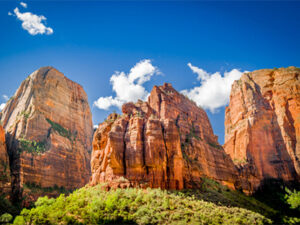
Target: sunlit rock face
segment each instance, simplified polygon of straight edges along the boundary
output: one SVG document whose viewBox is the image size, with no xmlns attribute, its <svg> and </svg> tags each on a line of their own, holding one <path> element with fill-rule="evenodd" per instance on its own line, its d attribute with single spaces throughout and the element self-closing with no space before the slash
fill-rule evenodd
<svg viewBox="0 0 300 225">
<path fill-rule="evenodd" d="M 225 151 L 231 156 L 233 160 L 240 168 L 240 172 L 242 177 L 246 178 L 243 185 L 250 186 L 250 190 L 256 190 L 266 179 L 281 179 L 285 181 L 299 181 L 300 169 L 300 78 L 300 69 L 292 67 L 277 69 L 265 69 L 243 74 L 240 80 L 234 82 L 232 87 L 229 106 L 226 108 L 225 117 Z"/>
<path fill-rule="evenodd" d="M 6 146 L 5 139 L 5 132 L 2 126 L 0 124 L 0 194 L 9 194 L 10 192 L 10 176 L 9 159 Z"/>
<path fill-rule="evenodd" d="M 25 183 L 31 183 L 46 187 L 61 186 L 67 189 L 72 189 L 82 187 L 88 182 L 90 174 L 90 153 L 92 149 L 92 137 L 93 133 L 92 118 L 86 94 L 81 86 L 65 77 L 62 73 L 51 67 L 43 67 L 33 73 L 25 80 L 24 80 L 15 94 L 8 102 L 2 112 L 1 121 L 6 132 L 7 148 L 11 159 L 10 163 L 12 174 L 12 181 L 13 197 L 21 197 L 21 189 Z"/>
<path fill-rule="evenodd" d="M 229 156 L 225 152 L 218 142 L 205 111 L 179 93 L 168 83 L 161 86 L 154 86 L 147 102 L 128 103 L 123 105 L 122 109 L 123 115 L 111 114 L 104 122 L 100 124 L 94 135 L 92 157 L 91 162 L 92 176 L 89 184 L 94 185 L 101 183 L 105 183 L 110 187 L 158 187 L 166 189 L 196 188 L 200 186 L 202 177 L 208 177 L 219 181 L 233 188 L 237 185 L 238 172 Z"/>
</svg>

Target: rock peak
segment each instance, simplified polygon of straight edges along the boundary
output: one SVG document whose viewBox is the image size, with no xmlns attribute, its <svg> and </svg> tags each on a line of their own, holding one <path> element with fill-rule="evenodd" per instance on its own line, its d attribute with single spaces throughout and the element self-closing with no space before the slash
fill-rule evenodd
<svg viewBox="0 0 300 225">
<path fill-rule="evenodd" d="M 147 102 L 127 103 L 122 106 L 123 116 L 110 116 L 104 123 L 100 124 L 94 135 L 91 165 L 92 171 L 91 186 L 100 183 L 107 183 L 111 187 L 159 187 L 165 189 L 197 188 L 201 183 L 201 177 L 209 177 L 220 181 L 233 188 L 236 186 L 237 171 L 233 163 L 219 144 L 216 137 L 213 133 L 208 117 L 204 111 L 178 92 L 169 83 L 162 86 L 154 86 Z"/>
</svg>

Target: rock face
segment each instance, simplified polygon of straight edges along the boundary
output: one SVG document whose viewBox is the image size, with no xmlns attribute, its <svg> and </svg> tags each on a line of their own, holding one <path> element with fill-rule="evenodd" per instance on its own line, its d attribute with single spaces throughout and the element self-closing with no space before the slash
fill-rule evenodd
<svg viewBox="0 0 300 225">
<path fill-rule="evenodd" d="M 0 124 L 0 195 L 2 194 L 6 194 L 10 192 L 10 175 L 9 160 L 7 151 L 6 147 L 5 138 L 5 132 L 2 126 Z"/>
<path fill-rule="evenodd" d="M 90 183 L 92 185 L 105 182 L 111 187 L 159 187 L 165 189 L 178 189 L 199 187 L 201 183 L 201 177 L 207 177 L 212 178 L 234 188 L 237 178 L 237 171 L 232 161 L 219 144 L 211 126 L 205 111 L 179 93 L 168 83 L 161 86 L 154 86 L 147 102 L 139 101 L 135 104 L 131 103 L 124 104 L 122 108 L 123 115 L 112 114 L 102 123 L 94 134 L 91 164 L 92 172 Z"/>
<path fill-rule="evenodd" d="M 42 187 L 51 187 L 55 186 L 71 189 L 81 187 L 87 183 L 90 176 L 90 154 L 92 147 L 92 137 L 93 133 L 92 118 L 86 94 L 81 86 L 65 77 L 62 73 L 51 67 L 43 67 L 33 73 L 24 81 L 11 99 L 6 105 L 2 112 L 1 121 L 6 132 L 7 147 L 10 157 L 10 163 L 12 174 L 12 181 L 13 197 L 21 197 L 21 189 L 25 183 L 29 183 L 39 185 Z"/>
<path fill-rule="evenodd" d="M 226 108 L 225 117 L 225 150 L 239 167 L 241 174 L 249 183 L 244 185 L 250 185 L 250 190 L 256 190 L 267 179 L 281 179 L 285 181 L 299 181 L 300 169 L 300 69 L 292 67 L 273 70 L 269 69 L 260 70 L 249 73 L 243 74 L 240 80 L 234 82 L 231 93 L 229 106 Z"/>
</svg>

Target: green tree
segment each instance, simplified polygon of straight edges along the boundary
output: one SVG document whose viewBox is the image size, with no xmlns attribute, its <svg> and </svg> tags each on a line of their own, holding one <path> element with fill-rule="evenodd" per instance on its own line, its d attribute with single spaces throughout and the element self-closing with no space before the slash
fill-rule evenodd
<svg viewBox="0 0 300 225">
<path fill-rule="evenodd" d="M 286 193 L 285 198 L 287 202 L 291 207 L 293 209 L 298 209 L 300 212 L 300 191 L 295 191 L 297 190 L 292 191 L 286 188 L 287 195 Z"/>
</svg>

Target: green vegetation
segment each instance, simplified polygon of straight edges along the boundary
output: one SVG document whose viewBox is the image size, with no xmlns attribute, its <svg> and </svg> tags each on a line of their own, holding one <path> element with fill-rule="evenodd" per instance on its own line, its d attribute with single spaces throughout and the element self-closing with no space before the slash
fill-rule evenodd
<svg viewBox="0 0 300 225">
<path fill-rule="evenodd" d="M 57 197 L 61 194 L 65 194 L 67 195 L 71 193 L 71 190 L 68 190 L 63 187 L 59 187 L 56 185 L 55 185 L 51 187 L 43 187 L 39 184 L 33 183 L 31 183 L 28 182 L 24 184 L 22 190 L 23 194 L 21 204 L 24 204 L 25 203 L 27 207 L 31 208 L 34 207 L 34 201 L 36 200 L 36 196 L 48 196 Z"/>
<path fill-rule="evenodd" d="M 46 150 L 46 141 L 39 142 L 35 141 L 28 140 L 23 138 L 20 138 L 19 141 L 19 152 L 23 152 L 23 151 L 34 154 L 40 154 L 45 152 Z"/>
<path fill-rule="evenodd" d="M 274 192 L 270 192 L 271 189 L 265 189 L 264 192 L 258 193 L 254 196 L 247 196 L 241 192 L 232 190 L 227 187 L 222 185 L 215 181 L 207 178 L 202 178 L 200 189 L 194 190 L 171 191 L 156 189 L 113 189 L 106 191 L 104 186 L 100 185 L 93 187 L 85 187 L 77 190 L 67 196 L 63 193 L 57 198 L 40 197 L 33 205 L 31 209 L 23 209 L 19 216 L 15 217 L 14 224 L 116 224 L 233 224 L 269 224 L 273 222 L 275 224 L 300 224 L 299 211 L 298 192 L 287 190 L 287 194 L 283 188 L 283 193 Z M 41 192 L 48 194 L 44 191 L 59 191 L 64 192 L 60 188 L 56 187 L 46 189 L 34 184 L 25 184 L 24 189 L 30 188 L 32 192 Z M 290 209 L 289 199 L 291 199 L 292 204 L 295 209 Z M 121 177 L 120 181 L 128 182 L 126 179 Z M 279 190 L 272 185 L 273 190 Z M 285 210 L 295 210 L 293 213 Z M 283 187 L 279 187 L 281 191 Z M 13 215 L 17 214 L 9 213 Z"/>
<path fill-rule="evenodd" d="M 32 209 L 23 209 L 20 216 L 16 217 L 14 224 L 266 224 L 272 221 L 259 214 L 245 209 L 218 205 L 214 203 L 204 201 L 193 195 L 190 196 L 184 192 L 174 191 L 165 191 L 158 189 L 120 189 L 105 191 L 101 185 L 93 187 L 85 187 L 75 191 L 67 197 L 63 194 L 56 199 L 50 199 L 46 197 L 39 198 Z"/>
<path fill-rule="evenodd" d="M 107 119 L 107 118 L 103 121 L 105 122 L 112 123 L 121 117 L 121 115 L 116 113 L 115 109 L 112 114 L 110 114 L 108 118 L 110 119 Z"/>
<path fill-rule="evenodd" d="M 52 187 L 41 187 L 41 185 L 40 184 L 32 183 L 28 183 L 28 182 L 22 186 L 24 187 L 22 188 L 26 189 L 30 189 L 32 193 L 50 193 L 54 192 L 68 194 L 70 193 L 70 190 L 68 190 L 63 187 L 59 187 L 56 185 L 55 185 Z"/>
<path fill-rule="evenodd" d="M 157 115 L 155 114 L 151 114 L 150 117 L 150 119 L 155 119 L 153 120 L 158 119 Z"/>
<path fill-rule="evenodd" d="M 208 142 L 209 145 L 214 148 L 218 149 L 222 149 L 222 145 L 221 147 L 218 143 L 211 142 Z"/>
<path fill-rule="evenodd" d="M 238 83 L 236 84 L 241 85 L 242 83 L 241 79 L 235 81 Z"/>
<path fill-rule="evenodd" d="M 30 114 L 30 112 L 22 111 L 20 114 L 20 116 L 22 116 L 27 120 L 29 118 Z"/>
<path fill-rule="evenodd" d="M 73 135 L 70 131 L 63 127 L 59 124 L 54 122 L 47 118 L 46 119 L 47 121 L 51 126 L 60 136 L 68 138 L 69 140 L 73 142 L 76 138 L 77 134 L 75 134 Z"/>
<path fill-rule="evenodd" d="M 8 101 L 8 102 L 14 99 L 15 97 L 16 96 L 11 96 Z"/>
<path fill-rule="evenodd" d="M 298 209 L 300 212 L 300 191 L 295 191 L 297 190 L 291 191 L 287 188 L 285 189 L 287 193 L 285 196 L 285 200 L 286 199 L 288 204 L 290 205 L 292 209 Z"/>
<path fill-rule="evenodd" d="M 15 216 L 19 214 L 20 212 L 20 207 L 17 205 L 10 204 L 12 203 L 6 198 L 5 197 L 4 195 L 0 195 L 0 222 L 1 220 L 2 215 L 1 217 L 1 215 L 5 214 L 9 214 Z M 6 217 L 5 215 L 4 217 Z M 0 223 L 1 225 L 1 221 Z"/>
<path fill-rule="evenodd" d="M 190 127 L 190 132 L 186 134 L 185 140 L 182 144 L 181 142 L 181 148 L 184 154 L 184 149 L 192 143 L 192 139 L 194 138 L 198 140 L 202 140 L 201 137 L 197 136 L 195 130 L 194 125 L 193 123 L 191 129 Z M 178 131 L 180 135 L 180 130 L 178 127 Z"/>
<path fill-rule="evenodd" d="M 141 112 L 139 111 L 137 111 L 135 115 L 135 116 L 139 118 L 143 118 L 143 116 Z"/>
<path fill-rule="evenodd" d="M 190 133 L 188 134 L 188 138 L 191 138 L 189 139 L 194 138 L 198 140 L 202 140 L 201 137 L 197 136 L 195 132 L 195 128 L 193 123 L 192 126 L 190 130 Z"/>
<path fill-rule="evenodd" d="M 9 180 L 8 165 L 4 160 L 0 160 L 0 170 L 1 168 L 0 175 L 0 181 L 5 181 Z"/>
<path fill-rule="evenodd" d="M 235 159 L 237 158 L 233 159 L 234 164 L 238 165 L 247 163 L 247 159 L 246 158 L 240 159 Z"/>
<path fill-rule="evenodd" d="M 0 223 L 3 224 L 9 224 L 9 221 L 10 223 L 13 219 L 13 216 L 12 215 L 8 213 L 5 213 L 1 215 L 0 218 Z"/>
<path fill-rule="evenodd" d="M 287 202 L 286 196 L 290 196 L 290 194 L 286 192 L 287 187 L 298 187 L 299 189 L 299 184 L 295 183 L 286 184 L 282 181 L 273 179 L 269 179 L 264 181 L 263 187 L 256 192 L 253 197 L 263 203 L 267 205 L 277 213 L 274 215 L 269 217 L 277 224 L 300 224 L 299 210 L 291 208 L 291 205 Z"/>
</svg>

